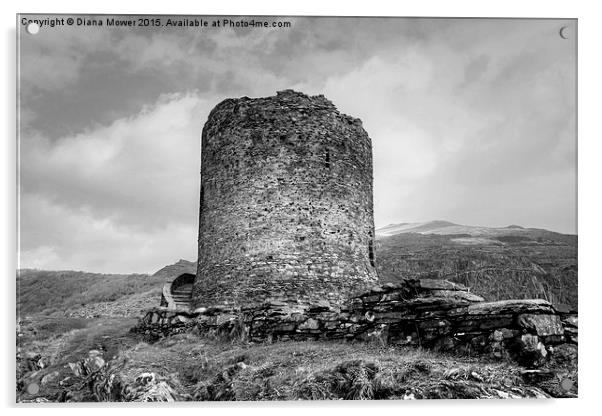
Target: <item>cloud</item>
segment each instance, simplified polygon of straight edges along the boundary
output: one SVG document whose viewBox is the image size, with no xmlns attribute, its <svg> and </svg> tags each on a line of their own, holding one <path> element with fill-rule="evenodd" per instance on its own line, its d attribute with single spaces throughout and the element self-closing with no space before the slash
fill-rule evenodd
<svg viewBox="0 0 602 416">
<path fill-rule="evenodd" d="M 48 140 L 41 135 L 22 137 L 20 166 L 21 182 L 21 228 L 21 267 L 74 268 L 103 272 L 148 271 L 182 257 L 194 258 L 197 229 L 200 158 L 200 134 L 203 123 L 214 101 L 199 98 L 196 94 L 176 94 L 165 96 L 130 117 L 119 119 L 109 125 L 57 140 Z"/>
<path fill-rule="evenodd" d="M 472 22 L 464 24 L 443 24 L 413 46 L 391 47 L 375 52 L 371 58 L 343 75 L 329 78 L 325 85 L 326 94 L 344 111 L 361 118 L 373 141 L 375 190 L 375 213 L 377 226 L 395 222 L 440 218 L 471 223 L 521 223 L 527 226 L 538 226 L 574 233 L 576 171 L 574 57 L 554 32 L 555 22 L 539 21 L 522 25 L 512 21 Z M 550 192 L 557 186 L 564 190 L 565 200 L 558 199 Z M 526 206 L 542 208 L 557 215 L 538 215 Z M 484 205 L 488 206 L 488 213 L 477 208 Z M 525 198 L 521 203 L 516 198 L 517 194 Z"/>
<path fill-rule="evenodd" d="M 204 119 L 213 104 L 193 94 L 162 96 L 156 104 L 145 107 L 136 115 L 116 120 L 112 124 L 72 136 L 52 141 L 40 135 L 21 138 L 21 192 L 35 194 L 73 207 L 84 208 L 96 215 L 109 218 L 116 222 L 147 228 L 163 227 L 166 223 L 176 221 L 190 224 L 195 217 L 199 178 L 200 133 Z"/>
<path fill-rule="evenodd" d="M 373 141 L 375 218 L 377 226 L 398 222 L 443 219 L 471 224 L 492 225 L 519 224 L 575 233 L 575 44 L 558 38 L 557 25 L 574 25 L 572 21 L 543 20 L 296 18 L 290 30 L 149 30 L 55 31 L 50 37 L 26 38 L 22 46 L 21 136 L 22 264 L 107 271 L 146 271 L 182 257 L 194 258 L 198 209 L 200 130 L 210 110 L 224 98 L 273 95 L 278 89 L 293 88 L 311 94 L 324 94 L 343 112 L 360 118 Z"/>
<path fill-rule="evenodd" d="M 75 209 L 66 204 L 55 203 L 42 196 L 25 194 L 21 199 L 20 220 L 20 255 L 18 268 L 37 268 L 55 270 L 80 270 L 105 273 L 123 273 L 144 272 L 151 273 L 181 257 L 192 259 L 196 257 L 196 238 L 197 230 L 193 224 L 167 222 L 164 227 L 143 229 L 117 223 L 110 218 L 99 216 L 87 209 Z"/>
<path fill-rule="evenodd" d="M 28 90 L 34 89 L 37 94 L 58 89 L 76 81 L 87 62 L 88 57 L 98 51 L 109 49 L 111 44 L 110 32 L 101 30 L 85 30 L 75 27 L 47 28 L 43 27 L 39 36 L 26 35 L 24 28 L 21 28 L 19 59 L 19 78 L 21 87 Z"/>
</svg>

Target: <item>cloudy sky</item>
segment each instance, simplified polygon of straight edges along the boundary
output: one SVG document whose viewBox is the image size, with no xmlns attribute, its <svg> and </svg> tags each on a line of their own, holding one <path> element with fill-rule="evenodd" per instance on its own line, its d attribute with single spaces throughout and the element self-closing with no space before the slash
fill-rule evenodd
<svg viewBox="0 0 602 416">
<path fill-rule="evenodd" d="M 360 118 L 373 141 L 375 226 L 442 219 L 469 225 L 502 226 L 514 224 L 576 234 L 576 23 L 571 20 L 530 20 L 355 18 L 279 18 L 292 23 L 290 28 L 249 29 L 223 28 L 169 28 L 43 27 L 37 35 L 20 32 L 20 267 L 85 270 L 99 272 L 151 272 L 180 258 L 195 260 L 198 211 L 200 132 L 209 112 L 220 101 L 229 97 L 274 95 L 276 91 L 291 88 L 310 94 L 324 94 L 343 112 Z M 558 31 L 565 25 L 569 40 L 561 39 Z"/>
</svg>

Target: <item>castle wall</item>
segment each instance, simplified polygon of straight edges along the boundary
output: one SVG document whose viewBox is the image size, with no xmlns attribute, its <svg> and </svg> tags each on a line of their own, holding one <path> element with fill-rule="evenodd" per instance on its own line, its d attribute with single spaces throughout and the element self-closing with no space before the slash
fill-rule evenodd
<svg viewBox="0 0 602 416">
<path fill-rule="evenodd" d="M 545 366 L 554 363 L 576 365 L 578 338 L 578 316 L 576 311 L 555 307 L 545 300 L 529 299 L 486 302 L 463 286 L 448 281 L 431 279 L 413 279 L 373 287 L 368 291 L 350 299 L 344 304 L 334 307 L 326 305 L 302 306 L 270 301 L 260 305 L 230 309 L 223 307 L 200 309 L 195 312 L 183 311 L 171 311 L 166 308 L 157 308 L 148 312 L 135 330 L 152 340 L 179 333 L 195 330 L 201 333 L 229 337 L 233 336 L 255 342 L 297 340 L 343 340 L 376 342 L 382 345 L 416 346 L 449 353 L 488 356 L 493 359 L 508 359 L 530 368 Z"/>
<path fill-rule="evenodd" d="M 193 307 L 260 303 L 268 299 L 279 299 L 288 302 L 309 303 L 327 300 L 338 305 L 351 295 L 376 283 L 372 189 L 372 163 L 371 142 L 359 120 L 339 113 L 332 103 L 322 96 L 310 97 L 287 89 L 273 97 L 254 99 L 246 98 L 225 100 L 211 112 L 202 132 L 201 192 L 199 230 L 199 263 L 193 293 Z"/>
</svg>

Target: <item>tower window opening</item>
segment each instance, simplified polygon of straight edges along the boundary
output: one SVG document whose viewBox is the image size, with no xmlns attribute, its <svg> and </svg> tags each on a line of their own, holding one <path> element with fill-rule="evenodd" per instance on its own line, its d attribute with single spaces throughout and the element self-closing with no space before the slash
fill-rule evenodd
<svg viewBox="0 0 602 416">
<path fill-rule="evenodd" d="M 369 243 L 369 248 L 368 246 L 369 252 L 369 260 L 372 267 L 375 267 L 375 262 L 374 249 L 373 242 L 372 239 Z"/>
<path fill-rule="evenodd" d="M 328 148 L 326 151 L 325 162 L 325 164 L 326 168 L 330 169 L 330 152 Z"/>
</svg>

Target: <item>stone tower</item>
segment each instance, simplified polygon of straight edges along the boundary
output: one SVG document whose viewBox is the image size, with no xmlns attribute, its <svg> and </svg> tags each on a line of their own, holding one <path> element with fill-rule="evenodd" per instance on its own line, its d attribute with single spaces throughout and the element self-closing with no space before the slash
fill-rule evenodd
<svg viewBox="0 0 602 416">
<path fill-rule="evenodd" d="M 371 141 L 359 120 L 340 113 L 331 102 L 322 96 L 311 97 L 291 90 L 285 90 L 272 97 L 227 99 L 213 109 L 203 129 L 202 140 L 198 267 L 192 295 L 192 307 L 227 306 L 248 306 L 274 299 L 290 303 L 306 304 L 326 301 L 338 305 L 352 294 L 372 286 L 377 282 L 374 254 L 374 238 Z"/>
</svg>

